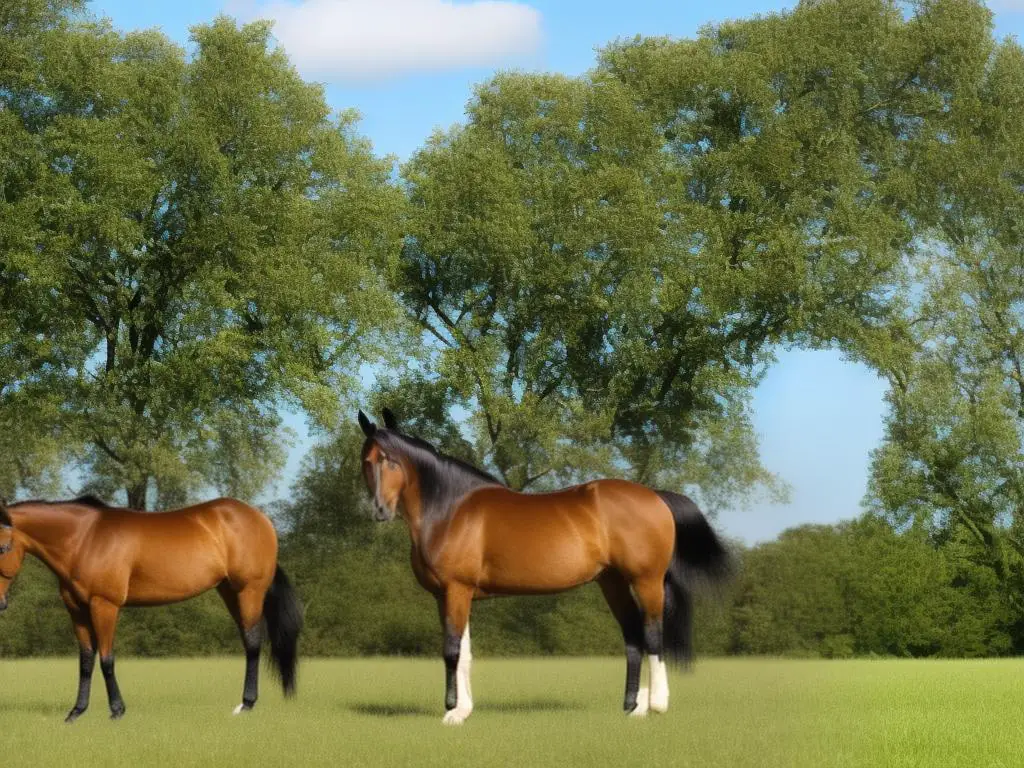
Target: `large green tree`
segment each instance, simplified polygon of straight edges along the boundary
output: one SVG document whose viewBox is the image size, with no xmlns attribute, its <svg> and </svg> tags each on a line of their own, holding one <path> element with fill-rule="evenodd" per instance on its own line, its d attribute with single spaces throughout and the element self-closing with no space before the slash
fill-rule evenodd
<svg viewBox="0 0 1024 768">
<path fill-rule="evenodd" d="M 367 143 L 355 134 L 352 114 L 331 117 L 321 87 L 303 82 L 280 51 L 272 47 L 267 23 L 239 26 L 224 17 L 193 30 L 194 54 L 187 54 L 156 31 L 121 34 L 100 23 L 55 14 L 51 25 L 60 25 L 68 41 L 24 58 L 32 74 L 1 114 L 9 168 L 23 168 L 24 185 L 7 187 L 4 219 L 2 270 L 4 321 L 19 328 L 11 346 L 23 347 L 65 326 L 78 342 L 73 354 L 53 357 L 43 367 L 11 364 L 12 398 L 35 382 L 58 407 L 63 431 L 84 441 L 81 464 L 97 490 L 125 489 L 130 506 L 177 502 L 202 485 L 251 496 L 273 475 L 284 457 L 278 410 L 285 403 L 303 408 L 320 425 L 335 423 L 340 394 L 351 388 L 355 371 L 391 310 L 391 300 L 377 275 L 399 245 L 396 210 L 401 196 L 389 182 L 390 163 L 374 158 Z M 28 350 L 38 358 L 50 350 Z"/>
<path fill-rule="evenodd" d="M 868 359 L 874 359 L 891 383 L 886 438 L 874 459 L 870 500 L 875 511 L 898 528 L 919 527 L 929 532 L 936 545 L 955 548 L 964 560 L 992 573 L 1008 606 L 1020 616 L 1024 581 L 1024 405 L 1024 205 L 1024 131 L 1018 118 L 1024 106 L 1024 52 L 1015 41 L 992 42 L 986 12 L 971 56 L 964 56 L 946 94 L 950 128 L 934 149 L 933 163 L 920 171 L 936 188 L 943 212 L 922 242 L 909 271 L 914 284 L 904 316 L 889 327 L 889 342 L 869 348 Z M 1024 634 L 1018 626 L 1013 636 L 1016 648 L 1024 647 Z"/>
<path fill-rule="evenodd" d="M 423 333 L 424 359 L 414 372 L 384 388 L 387 397 L 408 386 L 425 411 L 473 413 L 472 450 L 517 488 L 598 471 L 623 473 L 643 482 L 698 486 L 711 499 L 734 498 L 774 482 L 760 465 L 749 417 L 749 396 L 780 342 L 867 348 L 883 344 L 889 319 L 901 316 L 902 267 L 916 240 L 937 218 L 937 191 L 916 168 L 937 161 L 932 151 L 949 129 L 945 98 L 981 40 L 990 40 L 985 9 L 967 0 L 921 3 L 910 17 L 886 0 L 803 2 L 790 12 L 708 27 L 694 40 L 638 39 L 604 49 L 593 73 L 579 78 L 503 74 L 481 87 L 468 109 L 467 125 L 436 137 L 403 169 L 411 202 L 399 292 Z"/>
<path fill-rule="evenodd" d="M 403 169 L 412 202 L 399 292 L 424 333 L 424 366 L 385 389 L 383 399 L 396 398 L 416 416 L 425 410 L 441 416 L 461 407 L 473 413 L 470 454 L 494 468 L 515 488 L 562 482 L 593 472 L 627 474 L 641 481 L 700 486 L 706 495 L 732 495 L 773 480 L 760 466 L 747 411 L 749 392 L 764 359 L 749 358 L 738 364 L 715 338 L 723 318 L 700 304 L 699 291 L 666 232 L 668 184 L 662 140 L 628 88 L 612 79 L 503 75 L 481 88 L 470 108 L 469 125 L 436 138 Z M 665 327 L 674 321 L 687 325 L 686 340 L 673 345 Z M 446 432 L 458 451 L 467 452 L 460 435 Z"/>
<path fill-rule="evenodd" d="M 61 201 L 59 186 L 49 168 L 43 130 L 52 117 L 57 78 L 42 63 L 48 58 L 65 62 L 75 46 L 69 16 L 81 12 L 82 3 L 75 0 L 28 0 L 0 5 L 0 494 L 10 496 L 18 487 L 38 489 L 57 485 L 56 469 L 69 455 L 75 441 L 59 429 L 60 399 L 54 396 L 54 371 L 80 360 L 88 348 L 75 321 L 38 303 L 32 290 L 9 268 L 18 255 L 30 252 L 46 237 L 42 226 L 43 211 Z"/>
</svg>

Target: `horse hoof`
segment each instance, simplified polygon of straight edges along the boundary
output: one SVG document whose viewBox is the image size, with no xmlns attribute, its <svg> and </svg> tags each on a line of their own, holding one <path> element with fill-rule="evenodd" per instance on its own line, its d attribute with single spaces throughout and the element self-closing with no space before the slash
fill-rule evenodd
<svg viewBox="0 0 1024 768">
<path fill-rule="evenodd" d="M 110 719 L 113 720 L 117 720 L 121 719 L 124 715 L 126 710 L 123 708 L 119 709 L 111 710 Z"/>
<path fill-rule="evenodd" d="M 66 724 L 70 724 L 77 720 L 80 715 L 84 713 L 84 710 L 80 710 L 76 708 L 71 710 L 67 715 L 64 721 Z"/>
<path fill-rule="evenodd" d="M 460 725 L 467 719 L 471 712 L 471 710 L 452 709 L 445 714 L 442 722 L 446 725 Z"/>
<path fill-rule="evenodd" d="M 633 710 L 629 714 L 630 717 L 644 717 L 648 714 L 650 707 L 650 701 L 649 690 L 646 686 L 639 689 L 637 696 L 637 703 Z"/>
<path fill-rule="evenodd" d="M 650 711 L 660 714 L 667 712 L 669 705 L 668 697 L 666 695 L 663 699 L 660 697 L 652 698 L 650 702 Z"/>
<path fill-rule="evenodd" d="M 252 705 L 248 705 L 244 703 L 241 703 L 235 707 L 232 714 L 236 716 L 243 713 L 251 711 L 254 707 Z"/>
</svg>

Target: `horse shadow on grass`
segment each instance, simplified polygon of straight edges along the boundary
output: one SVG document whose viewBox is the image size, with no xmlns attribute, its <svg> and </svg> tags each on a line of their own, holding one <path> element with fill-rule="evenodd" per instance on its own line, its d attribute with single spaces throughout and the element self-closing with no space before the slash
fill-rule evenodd
<svg viewBox="0 0 1024 768">
<path fill-rule="evenodd" d="M 532 699 L 490 702 L 484 702 L 475 706 L 475 711 L 523 714 L 580 710 L 584 708 L 580 703 L 550 698 L 536 698 Z"/>
<path fill-rule="evenodd" d="M 346 705 L 346 709 L 357 714 L 376 717 L 407 717 L 411 716 L 424 717 L 433 714 L 431 710 L 423 706 L 405 703 L 391 704 L 382 704 L 366 702 L 359 702 Z"/>
<path fill-rule="evenodd" d="M 499 702 L 487 702 L 474 705 L 474 712 L 492 712 L 504 714 L 548 713 L 562 711 L 582 710 L 583 706 L 578 703 L 546 698 Z M 365 702 L 356 702 L 345 707 L 350 711 L 362 715 L 387 718 L 398 717 L 439 717 L 443 712 L 440 707 L 432 708 L 410 703 L 384 704 Z"/>
</svg>

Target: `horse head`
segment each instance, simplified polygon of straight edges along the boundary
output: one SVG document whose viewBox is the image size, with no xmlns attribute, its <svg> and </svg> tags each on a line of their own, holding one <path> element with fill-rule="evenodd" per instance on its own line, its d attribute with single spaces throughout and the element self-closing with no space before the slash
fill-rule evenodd
<svg viewBox="0 0 1024 768">
<path fill-rule="evenodd" d="M 7 594 L 10 584 L 20 570 L 24 555 L 24 550 L 17 542 L 14 535 L 14 524 L 5 503 L 0 499 L 0 613 L 7 608 Z"/>
<path fill-rule="evenodd" d="M 381 522 L 391 521 L 396 516 L 399 501 L 408 481 L 408 469 L 397 454 L 386 446 L 388 433 L 397 431 L 398 427 L 397 419 L 389 409 L 384 409 L 383 413 L 385 430 L 381 430 L 360 410 L 358 414 L 358 421 L 366 438 L 362 450 L 362 472 L 374 505 L 374 519 Z"/>
</svg>

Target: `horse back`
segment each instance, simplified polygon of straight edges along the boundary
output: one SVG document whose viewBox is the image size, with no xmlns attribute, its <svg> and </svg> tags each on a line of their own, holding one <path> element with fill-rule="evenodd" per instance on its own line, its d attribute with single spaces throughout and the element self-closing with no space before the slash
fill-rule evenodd
<svg viewBox="0 0 1024 768">
<path fill-rule="evenodd" d="M 440 569 L 461 581 L 470 580 L 487 593 L 510 593 L 555 591 L 591 580 L 609 566 L 665 572 L 672 555 L 674 530 L 670 511 L 653 490 L 622 480 L 598 480 L 551 493 L 527 494 L 496 486 L 483 487 L 467 495 L 454 510 L 449 523 L 431 543 Z"/>
<path fill-rule="evenodd" d="M 233 499 L 216 499 L 204 503 L 171 511 L 150 513 L 111 508 L 100 510 L 87 546 L 80 554 L 81 572 L 89 572 L 111 599 L 128 604 L 160 604 L 187 599 L 211 588 L 224 580 L 240 583 L 256 580 L 270 582 L 276 562 L 277 542 L 272 524 L 258 509 Z"/>
</svg>

